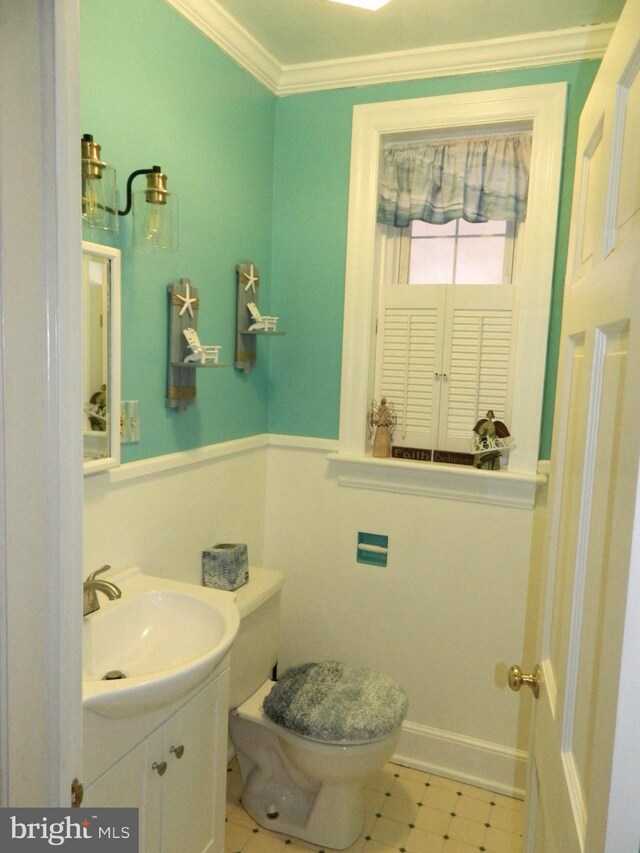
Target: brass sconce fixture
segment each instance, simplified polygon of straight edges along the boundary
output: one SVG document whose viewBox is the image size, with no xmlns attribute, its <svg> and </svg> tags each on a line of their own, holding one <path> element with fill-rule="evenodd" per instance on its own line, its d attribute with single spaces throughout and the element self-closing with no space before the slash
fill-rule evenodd
<svg viewBox="0 0 640 853">
<path fill-rule="evenodd" d="M 118 216 L 125 216 L 133 209 L 133 244 L 135 249 L 146 251 L 162 250 L 177 251 L 177 196 L 166 189 L 167 178 L 159 166 L 136 170 L 129 175 L 126 186 L 126 202 L 124 210 L 118 210 L 115 169 L 100 158 L 101 147 L 90 134 L 85 134 L 81 141 L 82 165 L 82 220 L 92 229 L 102 230 L 114 234 L 118 233 Z M 142 175 L 146 175 L 146 188 L 132 191 L 133 179 Z"/>
</svg>

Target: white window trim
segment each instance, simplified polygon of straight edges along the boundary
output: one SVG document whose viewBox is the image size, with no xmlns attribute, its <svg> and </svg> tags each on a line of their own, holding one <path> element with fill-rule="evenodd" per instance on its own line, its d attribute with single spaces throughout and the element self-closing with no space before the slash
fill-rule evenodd
<svg viewBox="0 0 640 853">
<path fill-rule="evenodd" d="M 516 446 L 510 453 L 509 471 L 535 475 L 538 457 L 548 329 L 563 148 L 567 85 L 560 83 L 355 106 L 353 114 L 341 386 L 339 456 L 367 456 L 366 417 L 373 389 L 377 287 L 375 275 L 376 223 L 380 150 L 383 135 L 459 128 L 476 124 L 499 125 L 509 122 L 530 122 L 534 131 L 524 255 L 524 269 L 516 359 L 511 430 Z M 541 354 L 532 360 L 530 353 Z"/>
</svg>

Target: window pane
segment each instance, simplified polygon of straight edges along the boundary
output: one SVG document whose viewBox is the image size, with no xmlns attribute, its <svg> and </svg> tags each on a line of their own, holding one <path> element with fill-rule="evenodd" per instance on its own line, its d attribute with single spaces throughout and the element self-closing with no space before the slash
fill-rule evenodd
<svg viewBox="0 0 640 853">
<path fill-rule="evenodd" d="M 489 237 L 459 238 L 458 243 L 455 283 L 460 284 L 501 284 L 503 280 L 503 273 L 505 242 L 505 237 Z"/>
<path fill-rule="evenodd" d="M 506 221 L 490 221 L 486 223 L 470 223 L 461 219 L 459 222 L 459 235 L 465 235 L 478 234 L 483 235 L 490 234 L 494 235 L 501 234 L 505 234 L 507 225 Z"/>
<path fill-rule="evenodd" d="M 455 240 L 451 238 L 430 238 L 411 241 L 408 284 L 453 284 L 453 271 Z"/>
<path fill-rule="evenodd" d="M 445 224 L 432 224 L 424 222 L 415 219 L 411 224 L 411 237 L 418 237 L 426 236 L 431 237 L 438 237 L 450 235 L 454 235 L 456 230 L 456 221 L 453 220 Z"/>
</svg>

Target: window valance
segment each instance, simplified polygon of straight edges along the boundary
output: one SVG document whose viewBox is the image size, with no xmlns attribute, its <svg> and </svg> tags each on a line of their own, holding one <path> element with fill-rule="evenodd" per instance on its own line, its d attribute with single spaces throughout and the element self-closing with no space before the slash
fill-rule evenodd
<svg viewBox="0 0 640 853">
<path fill-rule="evenodd" d="M 491 220 L 521 221 L 525 220 L 531 149 L 531 133 L 521 133 L 516 135 L 424 141 L 413 143 L 390 143 L 383 147 L 377 222 L 403 227 L 415 219 L 438 225 L 461 218 L 469 222 L 485 222 Z"/>
</svg>

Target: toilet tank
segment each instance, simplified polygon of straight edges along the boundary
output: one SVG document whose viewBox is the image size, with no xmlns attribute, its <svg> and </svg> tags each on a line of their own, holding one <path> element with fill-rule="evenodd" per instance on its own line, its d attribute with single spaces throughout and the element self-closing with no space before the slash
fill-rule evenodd
<svg viewBox="0 0 640 853">
<path fill-rule="evenodd" d="M 280 597 L 285 575 L 270 569 L 249 567 L 249 581 L 237 590 L 235 602 L 240 614 L 240 628 L 231 649 L 230 680 L 230 708 L 236 707 L 256 691 L 271 675 L 278 658 L 280 627 Z"/>
</svg>

